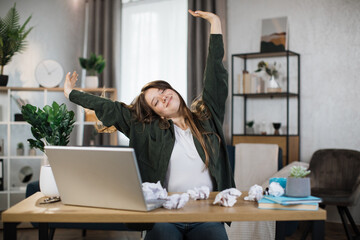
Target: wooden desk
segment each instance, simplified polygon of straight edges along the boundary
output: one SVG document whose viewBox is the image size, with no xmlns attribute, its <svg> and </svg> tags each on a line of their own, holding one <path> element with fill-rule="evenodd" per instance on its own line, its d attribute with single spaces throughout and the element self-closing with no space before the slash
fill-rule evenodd
<svg viewBox="0 0 360 240">
<path fill-rule="evenodd" d="M 89 223 L 116 223 L 157 222 L 220 222 L 243 221 L 280 221 L 277 225 L 277 235 L 283 235 L 285 230 L 281 221 L 285 221 L 310 220 L 316 223 L 320 236 L 324 234 L 324 221 L 326 218 L 326 211 L 322 209 L 315 211 L 297 211 L 275 210 L 266 210 L 258 209 L 256 202 L 243 201 L 243 197 L 248 195 L 245 191 L 233 207 L 224 207 L 212 204 L 217 193 L 211 193 L 209 200 L 191 200 L 186 204 L 184 208 L 176 210 L 169 210 L 162 208 L 157 209 L 150 212 L 141 212 L 120 210 L 96 208 L 72 206 L 65 205 L 60 202 L 49 204 L 39 204 L 43 198 L 43 194 L 38 192 L 2 213 L 2 219 L 4 223 L 4 239 L 16 239 L 16 227 L 19 222 L 39 222 L 39 239 L 47 239 L 47 223 L 61 223 L 66 222 Z M 277 236 L 281 240 L 284 236 Z"/>
</svg>

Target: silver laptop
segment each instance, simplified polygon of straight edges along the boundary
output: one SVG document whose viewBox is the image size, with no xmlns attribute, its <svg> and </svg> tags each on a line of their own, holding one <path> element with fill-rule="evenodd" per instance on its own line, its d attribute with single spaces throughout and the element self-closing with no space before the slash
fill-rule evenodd
<svg viewBox="0 0 360 240">
<path fill-rule="evenodd" d="M 130 148 L 108 147 L 77 147 L 55 146 L 45 146 L 45 151 L 52 169 L 57 186 L 60 194 L 61 200 L 64 204 L 106 208 L 145 211 L 149 211 L 162 206 L 165 200 L 157 200 L 146 203 L 142 189 L 142 183 L 135 155 L 134 149 Z"/>
</svg>

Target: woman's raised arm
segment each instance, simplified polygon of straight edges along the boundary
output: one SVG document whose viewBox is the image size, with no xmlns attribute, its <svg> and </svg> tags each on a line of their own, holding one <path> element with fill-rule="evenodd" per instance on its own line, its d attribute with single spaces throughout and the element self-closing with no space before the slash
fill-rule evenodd
<svg viewBox="0 0 360 240">
<path fill-rule="evenodd" d="M 215 14 L 210 12 L 206 12 L 198 10 L 195 11 L 195 12 L 191 10 L 188 10 L 191 15 L 195 17 L 199 17 L 204 19 L 208 21 L 211 25 L 210 33 L 213 34 L 222 34 L 221 26 L 221 22 L 219 17 Z"/>
<path fill-rule="evenodd" d="M 69 96 L 71 92 L 75 86 L 76 82 L 78 79 L 78 74 L 74 71 L 72 75 L 70 77 L 70 73 L 69 71 L 66 75 L 64 86 L 64 94 L 66 98 L 69 98 Z"/>
</svg>

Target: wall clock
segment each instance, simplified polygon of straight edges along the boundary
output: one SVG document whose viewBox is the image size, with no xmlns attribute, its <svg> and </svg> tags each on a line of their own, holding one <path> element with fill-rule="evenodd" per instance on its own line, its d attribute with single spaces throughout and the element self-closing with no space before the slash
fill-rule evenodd
<svg viewBox="0 0 360 240">
<path fill-rule="evenodd" d="M 40 62 L 37 66 L 35 70 L 35 77 L 37 82 L 43 87 L 50 88 L 55 87 L 59 85 L 63 79 L 64 75 L 64 72 L 62 66 L 57 61 L 48 59 Z"/>
</svg>

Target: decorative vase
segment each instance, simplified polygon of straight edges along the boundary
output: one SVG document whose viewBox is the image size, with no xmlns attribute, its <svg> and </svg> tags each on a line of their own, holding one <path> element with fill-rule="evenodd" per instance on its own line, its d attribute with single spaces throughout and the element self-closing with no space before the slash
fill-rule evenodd
<svg viewBox="0 0 360 240">
<path fill-rule="evenodd" d="M 88 88 L 98 88 L 99 82 L 98 76 L 86 76 L 85 83 L 85 87 Z"/>
<path fill-rule="evenodd" d="M 3 87 L 7 86 L 8 80 L 8 75 L 0 75 L 0 86 L 4 86 Z"/>
<path fill-rule="evenodd" d="M 275 128 L 274 135 L 280 135 L 279 128 L 280 130 L 281 124 L 281 123 L 274 122 L 273 124 L 274 130 Z"/>
<path fill-rule="evenodd" d="M 246 134 L 254 134 L 255 132 L 253 127 L 250 127 L 246 126 Z"/>
<path fill-rule="evenodd" d="M 287 178 L 286 189 L 285 194 L 290 197 L 306 197 L 311 195 L 310 177 L 304 178 L 299 178 L 289 177 Z"/>
<path fill-rule="evenodd" d="M 28 154 L 30 156 L 36 156 L 36 150 L 34 148 L 30 148 L 32 149 L 29 149 Z"/>
<path fill-rule="evenodd" d="M 39 181 L 40 189 L 43 194 L 48 197 L 53 197 L 60 196 L 54 177 L 52 170 L 50 165 L 42 165 L 41 168 L 40 172 Z"/>
<path fill-rule="evenodd" d="M 274 75 L 273 74 L 270 78 L 267 89 L 268 92 L 281 92 L 281 88 L 279 84 L 276 80 Z"/>
<path fill-rule="evenodd" d="M 23 156 L 24 154 L 24 149 L 22 148 L 17 148 L 16 150 L 17 156 Z"/>
</svg>

